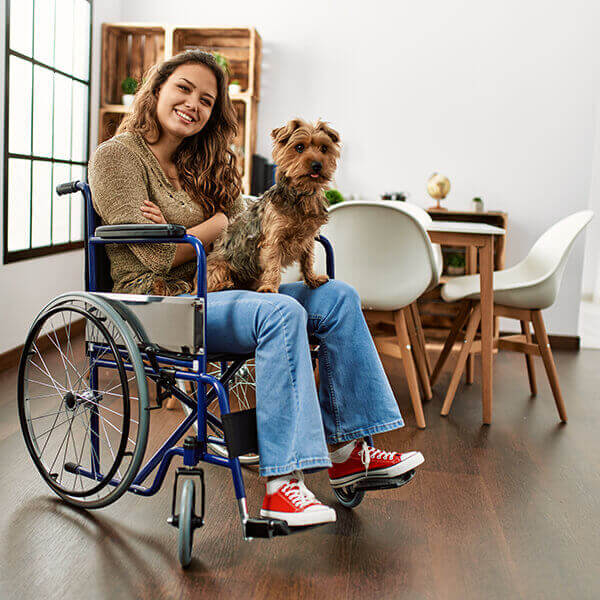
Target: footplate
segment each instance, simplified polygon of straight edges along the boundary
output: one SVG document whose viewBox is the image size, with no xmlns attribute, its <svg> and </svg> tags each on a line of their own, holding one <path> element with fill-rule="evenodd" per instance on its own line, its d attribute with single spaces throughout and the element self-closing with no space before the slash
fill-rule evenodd
<svg viewBox="0 0 600 600">
<path fill-rule="evenodd" d="M 289 535 L 291 531 L 286 521 L 276 519 L 260 518 L 247 518 L 244 523 L 244 535 L 245 539 L 262 538 L 267 538 L 269 539 L 275 536 L 280 536 Z"/>
<path fill-rule="evenodd" d="M 414 469 L 394 478 L 382 478 L 370 477 L 361 480 L 351 486 L 355 490 L 369 491 L 374 490 L 398 488 L 410 482 L 416 473 Z"/>
</svg>

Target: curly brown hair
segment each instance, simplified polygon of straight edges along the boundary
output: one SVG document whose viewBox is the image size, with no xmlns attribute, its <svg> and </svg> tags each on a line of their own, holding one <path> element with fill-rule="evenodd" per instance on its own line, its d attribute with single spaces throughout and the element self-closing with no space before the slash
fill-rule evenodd
<svg viewBox="0 0 600 600">
<path fill-rule="evenodd" d="M 214 73 L 217 83 L 217 96 L 209 120 L 200 132 L 184 139 L 172 157 L 182 186 L 192 199 L 201 205 L 208 217 L 219 211 L 228 214 L 233 202 L 238 198 L 241 192 L 241 183 L 234 153 L 229 148 L 237 132 L 237 123 L 235 111 L 228 93 L 228 76 L 218 64 L 212 54 L 196 49 L 191 49 L 164 60 L 149 69 L 132 105 L 132 111 L 123 119 L 116 133 L 131 132 L 139 133 L 149 143 L 155 143 L 161 135 L 161 127 L 156 114 L 158 95 L 161 86 L 180 65 L 194 63 L 206 66 Z"/>
</svg>

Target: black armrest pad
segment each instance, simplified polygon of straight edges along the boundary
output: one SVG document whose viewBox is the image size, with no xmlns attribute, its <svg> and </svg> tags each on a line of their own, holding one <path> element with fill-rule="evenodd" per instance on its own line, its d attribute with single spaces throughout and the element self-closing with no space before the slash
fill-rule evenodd
<svg viewBox="0 0 600 600">
<path fill-rule="evenodd" d="M 107 225 L 96 228 L 95 232 L 95 236 L 103 239 L 151 238 L 180 238 L 186 236 L 186 231 L 185 227 L 181 225 L 165 224 L 121 224 L 119 225 Z"/>
</svg>

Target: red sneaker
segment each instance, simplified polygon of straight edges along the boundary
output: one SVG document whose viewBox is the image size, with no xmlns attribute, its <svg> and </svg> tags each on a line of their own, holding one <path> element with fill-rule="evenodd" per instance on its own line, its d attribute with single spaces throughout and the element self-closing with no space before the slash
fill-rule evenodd
<svg viewBox="0 0 600 600">
<path fill-rule="evenodd" d="M 284 482 L 273 494 L 266 493 L 260 513 L 262 517 L 267 517 L 285 520 L 290 527 L 314 525 L 329 522 L 335 522 L 336 514 L 334 510 L 318 501 L 314 495 L 306 487 L 301 477 L 295 476 Z"/>
<path fill-rule="evenodd" d="M 414 451 L 401 453 L 383 451 L 367 445 L 363 440 L 362 443 L 357 442 L 349 458 L 344 463 L 336 463 L 328 470 L 330 482 L 333 488 L 342 487 L 368 477 L 379 478 L 392 478 L 397 477 L 415 468 L 424 462 L 423 454 Z"/>
</svg>

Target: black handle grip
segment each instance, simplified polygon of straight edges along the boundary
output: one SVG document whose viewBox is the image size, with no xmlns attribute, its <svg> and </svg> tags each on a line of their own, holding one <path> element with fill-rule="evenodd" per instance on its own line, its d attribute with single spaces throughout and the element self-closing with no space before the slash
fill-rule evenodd
<svg viewBox="0 0 600 600">
<path fill-rule="evenodd" d="M 70 194 L 78 191 L 77 184 L 80 182 L 77 180 L 69 182 L 60 184 L 56 186 L 56 190 L 58 195 Z"/>
</svg>

